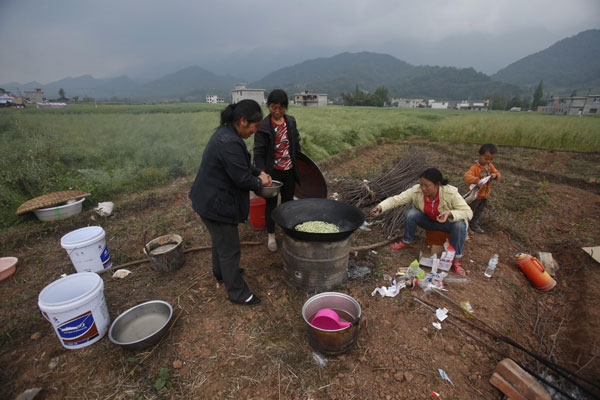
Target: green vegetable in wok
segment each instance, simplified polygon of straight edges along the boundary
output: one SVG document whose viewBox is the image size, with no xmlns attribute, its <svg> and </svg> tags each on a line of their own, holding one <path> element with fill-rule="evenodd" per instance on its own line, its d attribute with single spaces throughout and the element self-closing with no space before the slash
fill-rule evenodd
<svg viewBox="0 0 600 400">
<path fill-rule="evenodd" d="M 339 233 L 339 228 L 336 224 L 329 223 L 322 221 L 308 221 L 303 223 L 296 225 L 295 230 L 298 231 L 310 233 Z"/>
</svg>

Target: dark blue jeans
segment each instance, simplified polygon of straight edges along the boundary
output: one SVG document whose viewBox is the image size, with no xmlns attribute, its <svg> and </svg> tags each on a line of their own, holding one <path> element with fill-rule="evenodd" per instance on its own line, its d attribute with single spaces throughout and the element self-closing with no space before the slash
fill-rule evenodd
<svg viewBox="0 0 600 400">
<path fill-rule="evenodd" d="M 431 219 L 425 214 L 419 210 L 414 208 L 410 208 L 405 212 L 403 242 L 408 244 L 414 241 L 417 226 L 418 226 L 426 230 L 436 230 L 450 233 L 450 243 L 454 248 L 456 252 L 456 257 L 462 256 L 462 252 L 466 237 L 466 223 L 462 221 L 440 223 Z"/>
</svg>

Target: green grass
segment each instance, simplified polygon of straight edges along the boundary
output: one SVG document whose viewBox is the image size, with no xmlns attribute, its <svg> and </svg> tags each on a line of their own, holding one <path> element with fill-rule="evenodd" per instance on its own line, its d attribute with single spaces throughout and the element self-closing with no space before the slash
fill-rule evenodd
<svg viewBox="0 0 600 400">
<path fill-rule="evenodd" d="M 17 207 L 27 199 L 58 190 L 79 189 L 91 192 L 90 203 L 112 200 L 116 195 L 162 184 L 175 177 L 194 174 L 200 163 L 203 149 L 219 121 L 219 113 L 225 106 L 193 103 L 158 105 L 72 104 L 66 109 L 46 109 L 0 110 L 0 167 L 4 175 L 0 185 L 0 228 L 34 220 L 34 216 L 18 217 L 14 214 Z M 596 117 L 556 116 L 533 113 L 482 112 L 463 112 L 442 110 L 331 106 L 323 108 L 304 108 L 292 106 L 288 112 L 297 119 L 304 152 L 317 161 L 352 147 L 371 143 L 380 137 L 399 139 L 414 135 L 453 141 L 480 142 L 587 151 L 600 151 L 600 119 Z M 252 138 L 247 143 L 252 148 Z"/>
</svg>

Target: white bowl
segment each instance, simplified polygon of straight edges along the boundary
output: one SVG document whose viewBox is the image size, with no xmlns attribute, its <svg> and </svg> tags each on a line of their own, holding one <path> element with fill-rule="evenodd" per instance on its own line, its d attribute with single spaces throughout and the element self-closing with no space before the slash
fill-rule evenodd
<svg viewBox="0 0 600 400">
<path fill-rule="evenodd" d="M 63 205 L 56 206 L 34 210 L 33 211 L 40 221 L 46 221 L 61 220 L 69 217 L 75 215 L 80 214 L 82 210 L 82 204 L 86 197 L 73 201 Z"/>
</svg>

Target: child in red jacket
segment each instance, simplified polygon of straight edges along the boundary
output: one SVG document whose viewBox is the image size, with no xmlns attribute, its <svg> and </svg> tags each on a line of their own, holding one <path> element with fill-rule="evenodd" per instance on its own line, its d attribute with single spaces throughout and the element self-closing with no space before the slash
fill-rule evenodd
<svg viewBox="0 0 600 400">
<path fill-rule="evenodd" d="M 476 199 L 471 202 L 470 206 L 473 211 L 473 217 L 469 224 L 469 230 L 478 233 L 484 233 L 483 229 L 478 224 L 481 215 L 487 204 L 487 200 L 491 192 L 492 180 L 500 180 L 500 172 L 494 167 L 492 163 L 497 152 L 497 147 L 493 144 L 487 143 L 480 146 L 478 157 L 465 174 L 464 178 L 468 185 L 475 184 L 479 186 L 479 190 Z M 488 181 L 484 183 L 479 181 L 489 176 L 490 177 Z"/>
</svg>

